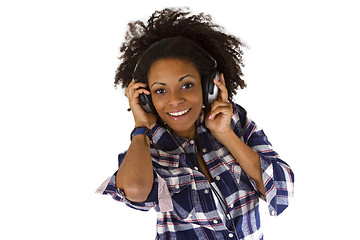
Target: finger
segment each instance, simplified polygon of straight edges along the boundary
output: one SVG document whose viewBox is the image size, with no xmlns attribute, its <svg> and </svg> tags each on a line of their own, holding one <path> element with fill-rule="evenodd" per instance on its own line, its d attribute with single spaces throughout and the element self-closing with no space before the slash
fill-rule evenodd
<svg viewBox="0 0 360 240">
<path fill-rule="evenodd" d="M 219 113 L 219 110 L 224 113 L 228 114 L 232 114 L 232 105 L 226 102 L 219 101 L 215 101 L 212 105 L 209 114 L 209 116 L 215 117 L 213 116 L 216 115 Z"/>
<path fill-rule="evenodd" d="M 218 106 L 217 108 L 210 112 L 209 119 L 213 119 L 216 118 L 217 115 L 222 114 L 227 115 L 231 115 L 232 113 L 232 109 L 227 106 Z"/>
<path fill-rule="evenodd" d="M 131 99 L 131 97 L 136 90 L 140 89 L 144 89 L 147 85 L 146 83 L 138 82 L 139 83 L 134 83 L 130 85 L 132 86 L 128 85 L 130 86 L 126 89 L 126 96 L 130 97 Z"/>
<path fill-rule="evenodd" d="M 130 82 L 125 90 L 125 94 L 129 99 L 129 96 L 130 90 L 132 86 L 134 83 L 134 79 L 132 79 L 131 82 Z"/>
<path fill-rule="evenodd" d="M 225 81 L 223 73 L 220 74 L 220 78 L 218 81 L 215 77 L 214 82 L 219 88 L 220 92 L 220 93 L 218 97 L 219 100 L 226 102 L 228 101 L 228 93 L 225 83 Z"/>
<path fill-rule="evenodd" d="M 141 109 L 140 104 L 140 100 L 139 98 L 140 94 L 144 94 L 149 95 L 150 93 L 149 91 L 143 88 L 142 88 L 135 91 L 128 97 L 130 108 L 131 109 Z"/>
<path fill-rule="evenodd" d="M 140 89 L 136 90 L 132 93 L 130 98 L 129 99 L 130 102 L 137 103 L 139 102 L 139 98 L 140 94 L 145 93 L 143 94 L 150 95 L 150 92 L 147 90 L 143 88 Z"/>
<path fill-rule="evenodd" d="M 231 105 L 227 102 L 219 101 L 215 101 L 211 106 L 211 110 L 209 111 L 214 111 L 216 108 L 221 107 L 230 107 Z"/>
<path fill-rule="evenodd" d="M 140 88 L 146 88 L 147 86 L 147 84 L 146 83 L 138 82 L 139 83 L 134 83 L 130 88 L 130 89 L 135 90 L 139 89 Z"/>
<path fill-rule="evenodd" d="M 129 83 L 127 87 L 128 88 L 132 86 L 135 82 L 134 77 Z"/>
<path fill-rule="evenodd" d="M 148 90 L 144 88 L 139 88 L 141 89 L 136 89 L 134 92 L 133 97 L 137 97 L 141 94 L 143 93 L 147 95 L 150 95 L 150 91 L 148 91 Z"/>
</svg>

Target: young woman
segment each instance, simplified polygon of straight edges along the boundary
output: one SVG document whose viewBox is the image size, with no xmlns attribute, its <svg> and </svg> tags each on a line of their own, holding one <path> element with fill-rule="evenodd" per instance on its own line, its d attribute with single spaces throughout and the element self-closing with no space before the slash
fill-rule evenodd
<svg viewBox="0 0 360 240">
<path fill-rule="evenodd" d="M 115 79 L 115 84 L 120 84 L 124 87 L 135 122 L 134 129 L 131 134 L 131 143 L 127 151 L 118 155 L 119 170 L 99 187 L 98 192 L 111 195 L 114 199 L 125 203 L 130 207 L 141 210 L 148 210 L 154 207 L 158 213 L 156 239 L 262 239 L 258 204 L 260 198 L 268 202 L 270 215 L 279 215 L 288 205 L 288 200 L 293 194 L 294 175 L 289 166 L 281 160 L 272 147 L 263 131 L 247 116 L 246 110 L 232 101 L 238 87 L 244 88 L 245 84 L 242 78 L 242 51 L 243 43 L 236 37 L 225 34 L 222 28 L 211 22 L 211 17 L 203 14 L 193 15 L 181 9 L 165 9 L 154 13 L 146 23 L 139 21 L 129 24 L 129 30 L 121 49 L 122 55 Z"/>
</svg>

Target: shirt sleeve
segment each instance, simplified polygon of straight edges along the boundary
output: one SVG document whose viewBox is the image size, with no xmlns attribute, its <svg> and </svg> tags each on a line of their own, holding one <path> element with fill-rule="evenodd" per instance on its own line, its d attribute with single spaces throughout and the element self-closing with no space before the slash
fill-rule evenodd
<svg viewBox="0 0 360 240">
<path fill-rule="evenodd" d="M 232 122 L 235 133 L 250 147 L 257 152 L 260 158 L 263 182 L 265 187 L 265 196 L 261 197 L 268 202 L 269 211 L 270 215 L 275 216 L 283 212 L 287 207 L 291 198 L 293 197 L 294 191 L 294 174 L 289 165 L 281 159 L 277 152 L 274 151 L 270 142 L 262 129 L 253 122 L 247 115 L 246 111 L 241 106 L 237 105 L 234 109 L 233 120 Z M 250 178 L 249 179 L 252 185 L 256 189 L 255 181 Z"/>
<path fill-rule="evenodd" d="M 102 185 L 97 189 L 96 193 L 100 194 L 109 195 L 115 200 L 121 202 L 123 202 L 128 206 L 135 209 L 143 211 L 147 211 L 156 206 L 158 197 L 158 175 L 157 175 L 154 170 L 154 181 L 152 189 L 147 199 L 143 202 L 133 202 L 127 199 L 124 193 L 119 189 L 117 189 L 115 184 L 116 182 L 116 178 L 117 170 L 114 174 L 104 181 Z M 119 166 L 119 168 L 125 156 L 126 152 L 124 153 L 119 154 L 118 158 Z"/>
</svg>

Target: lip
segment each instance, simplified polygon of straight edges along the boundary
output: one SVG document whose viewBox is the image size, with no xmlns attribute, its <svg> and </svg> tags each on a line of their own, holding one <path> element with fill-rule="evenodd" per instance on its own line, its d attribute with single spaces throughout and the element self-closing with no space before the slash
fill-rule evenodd
<svg viewBox="0 0 360 240">
<path fill-rule="evenodd" d="M 189 108 L 187 112 L 185 114 L 178 116 L 173 116 L 168 113 L 167 112 L 167 116 L 171 119 L 175 121 L 178 121 L 183 119 L 186 118 L 192 109 L 193 108 Z M 185 110 L 175 111 L 171 113 L 173 113 L 185 111 L 186 109 Z"/>
</svg>

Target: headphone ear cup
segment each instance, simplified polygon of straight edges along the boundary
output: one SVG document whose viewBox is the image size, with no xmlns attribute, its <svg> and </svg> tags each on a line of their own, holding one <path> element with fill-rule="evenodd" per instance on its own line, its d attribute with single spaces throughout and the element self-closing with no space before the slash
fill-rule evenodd
<svg viewBox="0 0 360 240">
<path fill-rule="evenodd" d="M 157 114 L 157 112 L 153 104 L 152 100 L 151 95 L 147 95 L 143 93 L 139 95 L 139 101 L 141 106 L 144 110 L 145 112 L 150 113 Z"/>
<path fill-rule="evenodd" d="M 143 93 L 142 92 L 139 96 L 139 103 L 141 107 L 142 107 L 145 112 L 150 113 L 157 114 L 157 112 L 153 104 L 152 100 L 151 95 L 147 95 Z M 141 82 L 135 78 L 134 77 L 135 82 Z"/>
<path fill-rule="evenodd" d="M 219 79 L 219 72 L 215 70 L 216 71 L 213 71 L 208 75 L 204 77 L 203 92 L 203 103 L 205 107 L 205 108 L 209 108 L 210 106 L 217 98 L 219 90 L 217 86 L 214 82 L 214 78 Z"/>
</svg>

